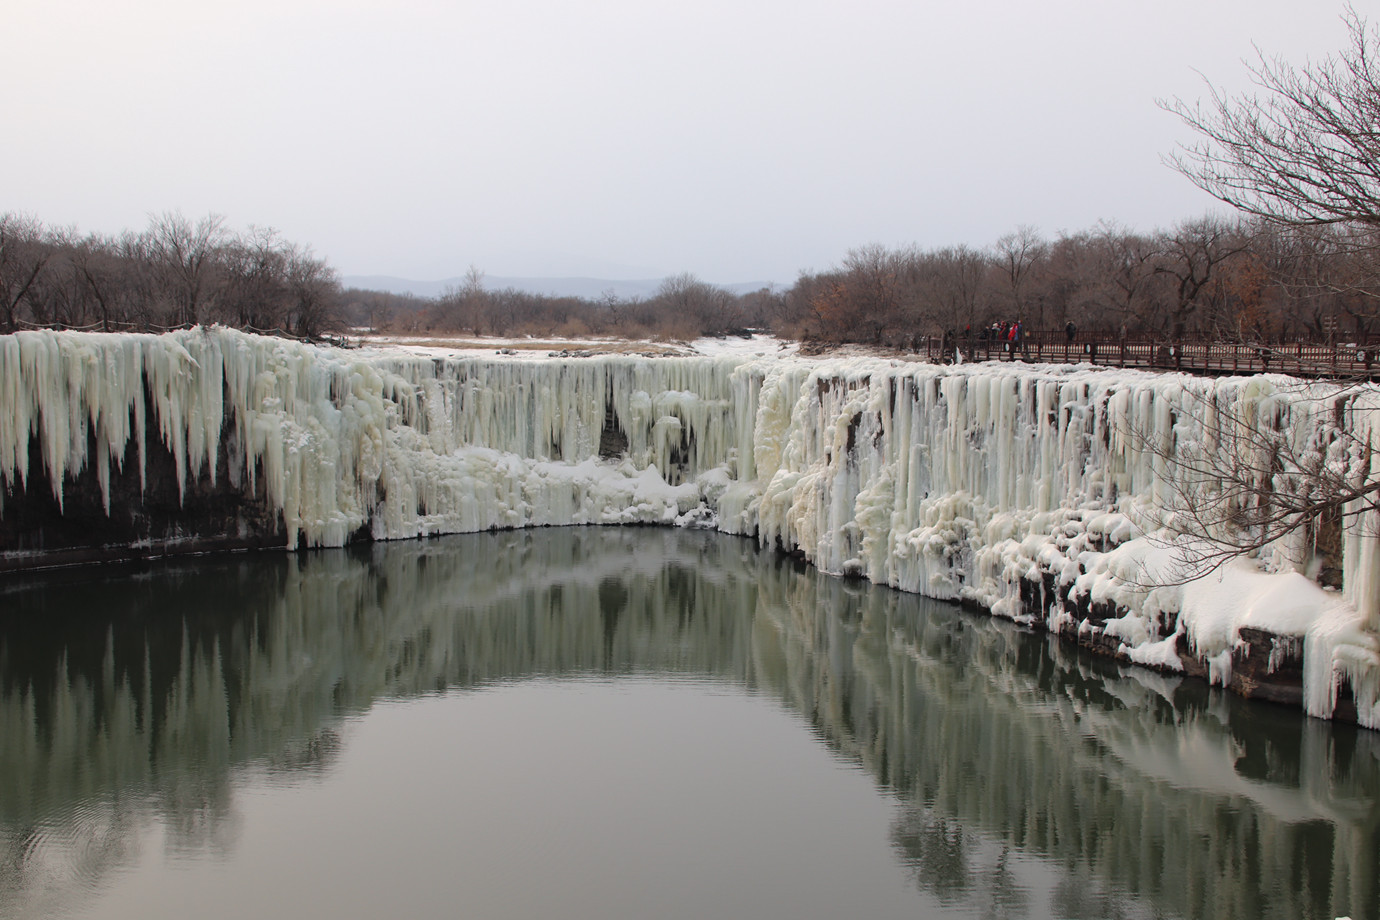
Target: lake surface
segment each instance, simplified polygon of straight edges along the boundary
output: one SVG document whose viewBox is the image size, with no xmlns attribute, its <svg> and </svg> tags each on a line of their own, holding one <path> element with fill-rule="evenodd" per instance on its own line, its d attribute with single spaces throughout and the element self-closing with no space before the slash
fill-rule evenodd
<svg viewBox="0 0 1380 920">
<path fill-rule="evenodd" d="M 1122 668 L 1012 626 L 922 598 L 832 578 L 724 535 L 657 529 L 570 528 L 467 536 L 295 555 L 238 556 L 133 569 L 95 568 L 0 580 L 0 916 L 133 918 L 646 917 L 1376 918 L 1380 911 L 1380 734 L 1315 720 L 1140 669 Z"/>
</svg>

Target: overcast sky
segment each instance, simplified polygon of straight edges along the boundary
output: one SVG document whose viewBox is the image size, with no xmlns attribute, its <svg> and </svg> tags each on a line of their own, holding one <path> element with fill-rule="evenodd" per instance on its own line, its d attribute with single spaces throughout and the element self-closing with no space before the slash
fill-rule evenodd
<svg viewBox="0 0 1380 920">
<path fill-rule="evenodd" d="M 344 274 L 389 274 L 427 280 L 459 275 L 471 264 L 492 275 L 659 277 L 688 270 L 711 282 L 792 281 L 800 270 L 825 270 L 861 244 L 986 245 L 1022 224 L 1050 234 L 1087 228 L 1104 219 L 1145 231 L 1214 210 L 1214 203 L 1160 160 L 1190 135 L 1155 99 L 1205 96 L 1204 76 L 1220 87 L 1245 89 L 1254 46 L 1298 64 L 1345 47 L 1342 3 L 1331 0 L 911 0 L 681 0 L 233 0 L 0 0 L 6 32 L 0 115 L 0 211 L 20 211 L 86 232 L 142 228 L 152 212 L 221 213 L 235 229 L 264 224 L 316 249 Z"/>
</svg>

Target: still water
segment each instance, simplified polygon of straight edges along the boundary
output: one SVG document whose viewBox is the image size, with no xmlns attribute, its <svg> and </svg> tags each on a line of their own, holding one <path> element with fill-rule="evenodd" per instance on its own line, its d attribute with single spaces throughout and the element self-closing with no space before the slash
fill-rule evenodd
<svg viewBox="0 0 1380 920">
<path fill-rule="evenodd" d="M 917 597 L 829 577 L 724 535 L 656 529 L 557 529 L 467 536 L 307 554 L 236 557 L 136 570 L 88 569 L 0 581 L 0 917 L 198 918 L 1033 917 L 1376 918 L 1380 895 L 1380 734 L 1329 724 L 1137 669 L 1122 669 L 1011 626 Z"/>
</svg>

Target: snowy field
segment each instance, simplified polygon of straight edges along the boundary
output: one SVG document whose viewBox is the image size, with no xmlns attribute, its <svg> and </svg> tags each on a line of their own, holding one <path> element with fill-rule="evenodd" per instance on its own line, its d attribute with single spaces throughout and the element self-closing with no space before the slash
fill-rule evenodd
<svg viewBox="0 0 1380 920">
<path fill-rule="evenodd" d="M 688 342 L 659 342 L 650 340 L 539 338 L 470 337 L 451 335 L 401 335 L 362 332 L 350 335 L 350 342 L 365 348 L 383 350 L 394 348 L 435 357 L 470 357 L 503 356 L 523 360 L 544 360 L 563 353 L 589 356 L 614 354 L 664 357 L 723 356 L 756 357 L 781 356 L 797 353 L 798 344 L 758 334 L 747 337 L 731 336 L 704 338 Z"/>
</svg>

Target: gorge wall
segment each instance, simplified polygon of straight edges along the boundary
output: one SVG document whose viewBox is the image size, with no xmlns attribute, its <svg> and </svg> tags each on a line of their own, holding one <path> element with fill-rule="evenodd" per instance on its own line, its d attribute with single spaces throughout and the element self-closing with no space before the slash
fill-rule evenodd
<svg viewBox="0 0 1380 920">
<path fill-rule="evenodd" d="M 1260 490 L 1248 496 L 1197 481 L 1194 495 L 1246 516 L 1272 493 L 1298 488 L 1299 472 L 1251 440 L 1225 437 L 1233 426 L 1274 432 L 1288 443 L 1285 458 L 1371 480 L 1377 390 L 1265 377 L 1210 380 L 1089 368 L 990 364 L 947 367 L 874 359 L 451 356 L 383 349 L 334 350 L 210 327 L 157 336 L 34 332 L 0 338 L 0 566 L 11 569 L 93 558 L 266 546 L 294 548 L 543 525 L 635 523 L 714 527 L 801 555 L 823 570 L 969 604 L 1152 667 L 1197 673 L 1235 689 L 1380 727 L 1380 522 L 1360 504 L 1330 526 L 1306 526 L 1215 569 L 1205 563 L 1203 539 L 1241 516 L 1216 514 L 1197 538 L 1183 537 L 1189 455 L 1259 471 Z"/>
</svg>

